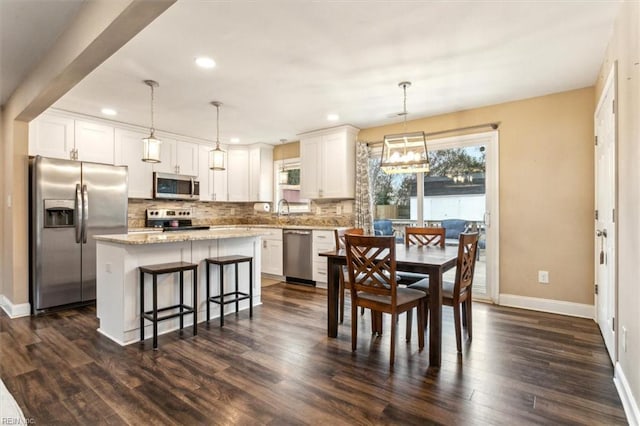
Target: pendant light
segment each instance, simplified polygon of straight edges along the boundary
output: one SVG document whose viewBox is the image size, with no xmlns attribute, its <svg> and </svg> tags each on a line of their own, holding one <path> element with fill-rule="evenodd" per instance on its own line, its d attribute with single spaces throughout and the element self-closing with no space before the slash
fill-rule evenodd
<svg viewBox="0 0 640 426">
<path fill-rule="evenodd" d="M 150 135 L 142 140 L 143 142 L 143 155 L 141 160 L 144 162 L 153 163 L 160 163 L 160 146 L 162 142 L 155 137 L 154 118 L 154 89 L 160 85 L 157 82 L 152 80 L 144 80 L 144 83 L 150 87 L 151 91 L 151 118 Z"/>
<path fill-rule="evenodd" d="M 404 107 L 402 115 L 404 116 L 404 129 L 405 133 L 389 135 L 384 136 L 381 161 L 380 166 L 384 172 L 388 174 L 399 173 L 406 173 L 429 172 L 429 161 L 425 135 L 423 131 L 406 133 L 407 124 L 406 95 L 406 89 L 412 84 L 405 80 L 397 85 L 403 89 L 404 95 Z"/>
<path fill-rule="evenodd" d="M 219 133 L 219 108 L 223 103 L 216 101 L 212 101 L 211 104 L 216 107 L 216 147 L 209 152 L 209 168 L 212 170 L 218 170 L 220 171 L 225 170 L 225 160 L 224 156 L 225 152 L 220 148 Z"/>
<path fill-rule="evenodd" d="M 282 156 L 281 165 L 281 170 L 279 171 L 278 178 L 279 184 L 283 185 L 288 184 L 289 173 L 285 168 L 285 164 L 284 153 L 282 149 L 283 146 L 287 139 L 280 139 L 281 145 Z"/>
</svg>

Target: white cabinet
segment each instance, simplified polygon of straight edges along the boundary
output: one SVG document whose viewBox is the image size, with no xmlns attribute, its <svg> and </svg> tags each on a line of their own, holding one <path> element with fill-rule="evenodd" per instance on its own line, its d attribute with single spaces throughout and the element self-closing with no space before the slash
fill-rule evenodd
<svg viewBox="0 0 640 426">
<path fill-rule="evenodd" d="M 100 163 L 113 164 L 115 160 L 114 137 L 114 130 L 113 126 L 95 122 L 74 119 L 73 117 L 62 114 L 50 113 L 45 113 L 29 123 L 29 155 L 40 155 L 53 158 L 70 159 Z"/>
<path fill-rule="evenodd" d="M 248 146 L 232 146 L 228 148 L 227 157 L 228 200 L 244 202 L 252 201 L 273 202 L 273 146 L 262 144 L 256 144 Z"/>
<path fill-rule="evenodd" d="M 153 163 L 142 162 L 143 150 L 142 139 L 149 135 L 145 133 L 115 128 L 115 165 L 128 165 L 128 194 L 129 198 L 152 198 L 153 194 Z"/>
<path fill-rule="evenodd" d="M 193 176 L 197 176 L 199 169 L 198 165 L 199 145 L 195 143 L 188 142 L 165 138 L 160 138 L 162 142 L 160 149 L 160 163 L 154 165 L 154 171 L 166 173 L 172 173 Z"/>
<path fill-rule="evenodd" d="M 29 123 L 29 155 L 40 155 L 46 157 L 64 159 L 71 159 L 75 148 L 74 143 L 74 120 L 71 118 L 44 113 Z"/>
<path fill-rule="evenodd" d="M 228 201 L 227 176 L 227 170 L 210 170 L 208 161 L 209 153 L 213 148 L 212 146 L 202 145 L 200 147 L 200 155 L 198 179 L 200 183 L 200 201 Z M 227 157 L 225 152 L 225 164 L 227 164 Z"/>
<path fill-rule="evenodd" d="M 319 256 L 319 253 L 335 250 L 335 235 L 333 230 L 314 230 L 312 233 L 312 254 L 313 264 L 312 279 L 318 283 L 328 283 L 327 262 L 327 258 Z"/>
<path fill-rule="evenodd" d="M 114 139 L 114 127 L 96 122 L 75 120 L 75 147 L 77 160 L 109 164 L 114 164 L 115 160 Z"/>
<path fill-rule="evenodd" d="M 311 132 L 300 135 L 301 177 L 301 197 L 313 199 L 342 199 L 355 198 L 355 141 L 359 129 L 346 125 L 339 127 Z"/>
<path fill-rule="evenodd" d="M 249 189 L 250 201 L 273 202 L 273 145 L 256 144 L 249 147 Z"/>
<path fill-rule="evenodd" d="M 281 228 L 256 228 L 255 229 L 265 233 L 262 237 L 261 264 L 262 273 L 264 273 L 279 276 L 283 276 L 283 233 Z"/>
<path fill-rule="evenodd" d="M 229 147 L 227 154 L 227 159 L 228 201 L 248 201 L 250 192 L 249 187 L 249 150 L 245 147 Z"/>
</svg>

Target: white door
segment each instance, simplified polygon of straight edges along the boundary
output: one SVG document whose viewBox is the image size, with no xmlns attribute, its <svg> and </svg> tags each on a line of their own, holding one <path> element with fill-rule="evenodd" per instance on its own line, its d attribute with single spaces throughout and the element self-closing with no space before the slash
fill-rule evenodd
<svg viewBox="0 0 640 426">
<path fill-rule="evenodd" d="M 616 92 L 616 65 L 611 70 L 596 110 L 594 127 L 596 135 L 595 164 L 595 208 L 596 212 L 595 225 L 595 268 L 597 321 L 612 362 L 616 361 L 615 328 L 616 300 L 616 232 L 615 225 L 616 209 L 616 118 L 615 114 Z"/>
</svg>

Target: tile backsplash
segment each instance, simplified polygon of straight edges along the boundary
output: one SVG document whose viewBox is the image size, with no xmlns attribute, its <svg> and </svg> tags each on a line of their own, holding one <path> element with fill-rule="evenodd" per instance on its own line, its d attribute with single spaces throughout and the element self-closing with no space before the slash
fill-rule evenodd
<svg viewBox="0 0 640 426">
<path fill-rule="evenodd" d="M 152 208 L 192 208 L 194 213 L 193 225 L 268 224 L 291 225 L 354 226 L 354 200 L 311 201 L 311 213 L 298 213 L 279 216 L 275 213 L 258 212 L 253 209 L 254 203 L 223 202 L 207 202 L 173 201 L 141 199 L 129 199 L 128 206 L 128 228 L 140 228 L 145 227 L 145 210 Z"/>
</svg>

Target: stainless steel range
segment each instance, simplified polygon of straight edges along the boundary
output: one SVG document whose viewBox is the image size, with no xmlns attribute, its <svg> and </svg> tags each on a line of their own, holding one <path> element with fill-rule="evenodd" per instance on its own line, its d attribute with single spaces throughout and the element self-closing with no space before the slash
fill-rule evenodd
<svg viewBox="0 0 640 426">
<path fill-rule="evenodd" d="M 165 231 L 204 230 L 208 230 L 209 226 L 192 224 L 193 211 L 189 208 L 181 208 L 177 209 L 146 209 L 146 227 L 161 228 Z"/>
</svg>

